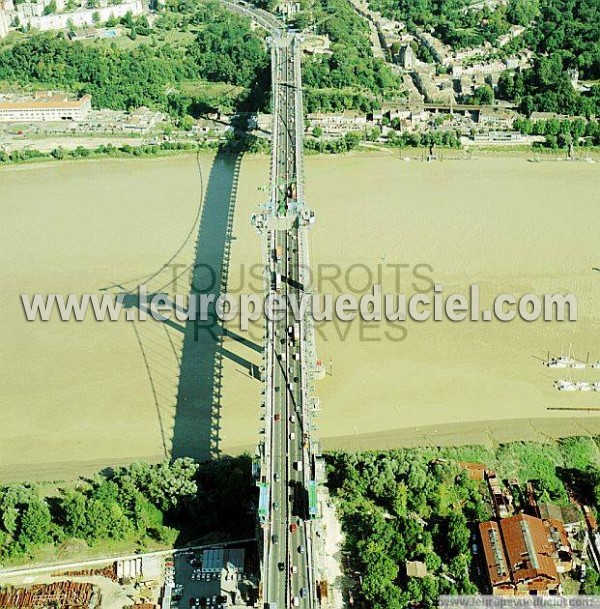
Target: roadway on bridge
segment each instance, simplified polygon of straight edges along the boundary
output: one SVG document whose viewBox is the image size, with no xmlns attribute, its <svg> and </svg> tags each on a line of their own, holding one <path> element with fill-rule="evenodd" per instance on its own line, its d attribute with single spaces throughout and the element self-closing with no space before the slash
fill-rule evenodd
<svg viewBox="0 0 600 609">
<path fill-rule="evenodd" d="M 308 484 L 316 484 L 312 450 L 308 379 L 316 363 L 309 317 L 295 319 L 288 303 L 283 315 L 277 320 L 267 321 L 265 348 L 265 442 L 259 447 L 262 456 L 260 472 L 261 496 L 259 511 L 263 528 L 262 593 L 265 608 L 272 609 L 299 607 L 313 609 L 317 604 L 313 542 L 314 512 L 309 517 L 308 500 Z M 221 0 L 232 11 L 249 16 L 270 33 L 273 112 L 271 183 L 268 211 L 259 230 L 263 235 L 270 294 L 300 297 L 303 289 L 303 269 L 308 266 L 308 245 L 305 241 L 306 221 L 303 191 L 303 113 L 301 75 L 301 43 L 299 35 L 285 31 L 285 26 L 273 15 L 242 0 Z M 316 498 L 312 507 L 316 511 Z"/>
<path fill-rule="evenodd" d="M 314 607 L 314 585 L 312 581 L 312 554 L 311 524 L 308 520 L 306 478 L 311 475 L 308 436 L 309 427 L 306 421 L 307 371 L 306 350 L 303 342 L 305 321 L 295 319 L 289 305 L 279 320 L 267 323 L 267 398 L 272 408 L 267 408 L 266 437 L 270 439 L 270 460 L 265 469 L 271 472 L 271 516 L 266 531 L 263 582 L 263 593 L 266 607 L 295 607 Z M 300 213 L 303 203 L 299 198 L 301 186 L 302 116 L 300 68 L 300 43 L 294 34 L 273 38 L 272 43 L 274 119 L 271 188 L 271 211 L 272 229 L 268 231 L 268 251 L 271 273 L 271 289 L 285 298 L 292 295 L 299 299 L 301 295 L 301 242 Z"/>
</svg>

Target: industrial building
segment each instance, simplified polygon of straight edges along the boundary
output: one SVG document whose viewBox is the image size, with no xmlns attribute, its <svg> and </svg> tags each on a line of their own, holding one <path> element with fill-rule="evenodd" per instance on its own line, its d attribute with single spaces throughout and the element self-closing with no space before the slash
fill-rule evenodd
<svg viewBox="0 0 600 609">
<path fill-rule="evenodd" d="M 557 595 L 561 594 L 560 572 L 568 572 L 572 567 L 572 553 L 564 527 L 560 521 L 541 519 L 522 513 L 510 517 L 481 523 L 479 529 L 489 584 L 493 595 Z"/>
<path fill-rule="evenodd" d="M 41 122 L 70 120 L 79 121 L 84 120 L 91 110 L 91 95 L 85 95 L 78 100 L 68 100 L 67 95 L 63 93 L 38 92 L 33 98 L 28 99 L 9 97 L 0 98 L 0 122 Z"/>
</svg>

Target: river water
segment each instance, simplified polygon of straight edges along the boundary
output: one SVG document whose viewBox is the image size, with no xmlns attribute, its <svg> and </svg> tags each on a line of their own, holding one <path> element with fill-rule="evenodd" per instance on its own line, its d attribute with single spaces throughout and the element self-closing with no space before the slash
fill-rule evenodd
<svg viewBox="0 0 600 609">
<path fill-rule="evenodd" d="M 547 407 L 600 407 L 600 392 L 564 393 L 552 389 L 553 380 L 569 377 L 569 372 L 544 368 L 543 359 L 572 350 L 579 359 L 600 360 L 600 274 L 591 269 L 600 265 L 600 164 L 496 157 L 426 163 L 389 154 L 306 158 L 306 193 L 318 219 L 310 234 L 311 261 L 320 292 L 362 291 L 375 281 L 387 292 L 425 290 L 429 279 L 444 285 L 444 293 L 467 292 L 471 283 L 479 284 L 483 304 L 497 294 L 572 292 L 578 296 L 578 322 L 408 322 L 400 328 L 376 324 L 321 324 L 317 331 L 317 352 L 328 374 L 314 384 L 322 403 L 315 429 L 325 447 L 363 448 L 462 442 L 496 442 L 580 433 L 600 433 L 597 412 L 547 411 Z M 91 161 L 7 167 L 0 170 L 0 237 L 3 315 L 0 319 L 0 407 L 3 415 L 0 479 L 66 477 L 137 459 L 157 460 L 166 454 L 205 456 L 254 449 L 260 424 L 260 326 L 245 334 L 231 325 L 223 336 L 221 328 L 198 328 L 182 322 L 25 321 L 20 293 L 132 293 L 138 282 L 147 281 L 151 291 L 188 292 L 189 264 L 205 264 L 225 277 L 231 290 L 250 291 L 258 285 L 262 247 L 249 219 L 266 197 L 269 158 L 202 155 L 160 159 Z M 600 369 L 571 372 L 571 379 L 600 380 Z"/>
</svg>

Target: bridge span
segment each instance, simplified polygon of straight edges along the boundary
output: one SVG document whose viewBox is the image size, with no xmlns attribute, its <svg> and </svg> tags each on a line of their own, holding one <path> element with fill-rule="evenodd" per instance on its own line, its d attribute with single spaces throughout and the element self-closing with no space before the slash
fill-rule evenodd
<svg viewBox="0 0 600 609">
<path fill-rule="evenodd" d="M 315 334 L 309 307 L 296 319 L 289 298 L 299 300 L 310 287 L 309 254 L 307 232 L 314 221 L 314 213 L 305 205 L 303 158 L 304 123 L 301 72 L 301 35 L 289 31 L 277 17 L 242 0 L 221 0 L 229 10 L 249 17 L 270 34 L 272 84 L 272 147 L 269 198 L 264 211 L 253 215 L 252 222 L 262 238 L 266 293 L 271 302 L 281 302 L 280 314 L 266 319 L 263 373 L 264 386 L 261 405 L 264 412 L 265 430 L 257 449 L 255 473 L 259 490 L 258 514 L 261 540 L 262 604 L 263 609 L 317 608 L 320 571 L 320 553 L 316 542 L 321 536 L 318 484 L 323 474 L 319 445 L 313 436 L 313 415 L 319 408 L 319 401 L 312 393 L 311 383 L 324 373 L 316 355 Z"/>
<path fill-rule="evenodd" d="M 318 607 L 319 553 L 316 548 L 320 510 L 317 489 L 321 470 L 318 444 L 313 437 L 313 416 L 319 402 L 312 394 L 311 384 L 321 373 L 317 360 L 312 319 L 309 308 L 297 319 L 290 304 L 290 297 L 299 302 L 309 283 L 309 258 L 307 232 L 314 221 L 314 214 L 306 207 L 304 195 L 303 142 L 304 125 L 301 74 L 301 35 L 285 31 L 274 16 L 244 4 L 225 2 L 239 12 L 248 14 L 270 32 L 273 117 L 269 199 L 264 212 L 253 215 L 252 221 L 262 239 L 267 295 L 272 303 L 280 303 L 280 313 L 266 320 L 263 375 L 265 385 L 261 405 L 264 411 L 265 430 L 257 451 L 256 473 L 259 490 L 259 518 L 262 541 L 262 606 L 267 609 L 299 607 L 310 609 Z"/>
</svg>

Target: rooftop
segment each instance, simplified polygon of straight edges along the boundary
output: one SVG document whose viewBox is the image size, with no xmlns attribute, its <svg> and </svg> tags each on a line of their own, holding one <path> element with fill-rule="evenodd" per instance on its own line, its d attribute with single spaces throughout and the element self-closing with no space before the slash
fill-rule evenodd
<svg viewBox="0 0 600 609">
<path fill-rule="evenodd" d="M 32 96 L 24 96 L 16 94 L 0 94 L 0 109 L 14 110 L 41 109 L 81 108 L 87 103 L 91 101 L 91 95 L 85 95 L 78 100 L 69 100 L 66 93 L 43 92 L 39 91 Z"/>
</svg>

